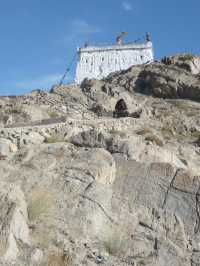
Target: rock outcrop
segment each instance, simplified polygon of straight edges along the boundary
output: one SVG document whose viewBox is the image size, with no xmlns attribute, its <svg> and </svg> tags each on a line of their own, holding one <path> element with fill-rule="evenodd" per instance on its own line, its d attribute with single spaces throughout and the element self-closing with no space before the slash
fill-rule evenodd
<svg viewBox="0 0 200 266">
<path fill-rule="evenodd" d="M 26 95 L 17 97 L 0 97 L 0 257 L 0 265 L 5 266 L 85 266 L 105 265 L 110 266 L 140 265 L 159 266 L 196 266 L 200 264 L 200 148 L 199 144 L 200 134 L 200 94 L 199 57 L 186 54 L 165 58 L 160 62 L 130 68 L 125 71 L 112 74 L 103 80 L 85 80 L 80 87 L 75 85 L 55 86 L 50 92 L 34 91 Z M 113 112 L 120 98 L 126 103 L 127 117 L 113 117 Z"/>
<path fill-rule="evenodd" d="M 170 65 L 166 65 L 158 63 L 147 66 L 142 72 L 141 72 L 136 83 L 136 90 L 147 94 L 151 94 L 157 97 L 168 98 L 180 98 L 182 99 L 187 98 L 192 99 L 196 101 L 200 101 L 200 89 L 199 78 L 198 76 L 194 76 L 183 70 L 177 67 Z"/>
<path fill-rule="evenodd" d="M 199 56 L 195 56 L 191 54 L 182 54 L 173 56 L 168 57 L 164 57 L 161 62 L 167 65 L 174 65 L 187 71 L 194 75 L 199 74 L 200 72 L 200 58 Z"/>
</svg>

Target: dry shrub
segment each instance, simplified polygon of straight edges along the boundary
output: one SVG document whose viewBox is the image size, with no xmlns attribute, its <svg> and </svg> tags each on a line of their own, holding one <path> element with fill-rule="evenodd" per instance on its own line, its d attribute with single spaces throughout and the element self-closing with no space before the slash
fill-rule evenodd
<svg viewBox="0 0 200 266">
<path fill-rule="evenodd" d="M 145 136 L 145 140 L 148 141 L 152 142 L 161 147 L 164 145 L 164 144 L 161 138 L 153 133 L 153 131 L 149 128 L 145 127 L 136 131 L 136 134 L 143 136 Z"/>
<path fill-rule="evenodd" d="M 120 227 L 116 225 L 115 225 L 110 228 L 109 229 L 106 235 L 107 235 L 105 242 L 104 240 L 104 245 L 107 252 L 112 255 L 117 255 L 126 253 L 126 252 L 128 248 L 128 244 L 127 233 Z"/>
<path fill-rule="evenodd" d="M 57 118 L 59 116 L 57 112 L 56 111 L 51 109 L 50 107 L 47 111 L 48 114 L 50 118 Z"/>
<path fill-rule="evenodd" d="M 151 129 L 146 127 L 143 128 L 136 131 L 136 134 L 144 136 L 142 135 L 151 134 L 153 133 Z"/>
<path fill-rule="evenodd" d="M 52 134 L 51 136 L 46 138 L 45 141 L 45 143 L 54 143 L 63 142 L 67 142 L 62 134 L 61 135 L 59 134 Z"/>
<path fill-rule="evenodd" d="M 153 142 L 154 143 L 158 146 L 163 147 L 164 145 L 163 141 L 161 140 L 163 139 L 161 139 L 157 136 L 153 134 L 150 134 L 146 136 L 145 139 L 147 141 Z"/>
<path fill-rule="evenodd" d="M 36 188 L 38 189 L 34 189 L 31 194 L 30 199 L 28 206 L 28 212 L 29 218 L 30 220 L 34 220 L 43 215 L 47 214 L 51 211 L 52 207 L 54 204 L 54 198 L 52 194 L 47 190 L 43 188 Z"/>
<path fill-rule="evenodd" d="M 194 55 L 189 53 L 185 53 L 187 54 L 180 55 L 179 58 L 181 60 L 185 61 L 189 60 L 193 60 L 194 59 Z"/>
<path fill-rule="evenodd" d="M 111 130 L 110 129 L 109 133 L 114 136 L 120 136 L 121 138 L 125 138 L 126 136 L 126 132 L 119 130 L 113 130 L 115 129 Z"/>
<path fill-rule="evenodd" d="M 185 115 L 188 117 L 193 117 L 198 116 L 200 110 L 199 107 L 192 103 L 186 100 L 182 100 L 181 102 L 180 100 L 178 101 L 172 102 L 173 105 L 180 111 L 184 112 L 184 116 Z"/>
<path fill-rule="evenodd" d="M 65 261 L 65 257 L 63 253 L 53 253 L 49 255 L 48 260 L 48 266 L 66 266 Z"/>
<path fill-rule="evenodd" d="M 70 266 L 74 265 L 72 263 L 72 257 L 68 254 L 69 255 L 65 254 L 62 250 L 58 250 L 56 251 L 55 251 L 49 254 L 48 259 L 48 264 L 46 265 L 51 266 Z"/>
<path fill-rule="evenodd" d="M 45 140 L 45 143 L 56 143 L 61 142 L 59 138 L 57 136 L 53 136 L 53 135 L 49 137 L 48 136 Z"/>
<path fill-rule="evenodd" d="M 165 139 L 169 139 L 174 138 L 176 133 L 174 129 L 173 128 L 168 126 L 169 125 L 165 125 L 161 128 L 161 132 L 163 136 Z"/>
</svg>

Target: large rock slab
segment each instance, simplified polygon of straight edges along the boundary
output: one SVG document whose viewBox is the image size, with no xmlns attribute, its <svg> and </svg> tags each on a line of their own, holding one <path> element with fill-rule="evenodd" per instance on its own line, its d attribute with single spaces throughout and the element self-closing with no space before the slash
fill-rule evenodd
<svg viewBox="0 0 200 266">
<path fill-rule="evenodd" d="M 130 214 L 134 212 L 136 224 L 132 228 L 132 239 L 131 244 L 133 248 L 134 258 L 134 262 L 140 263 L 143 261 L 144 265 L 168 265 L 170 260 L 172 265 L 190 265 L 190 257 L 196 254 L 200 254 L 200 249 L 198 245 L 200 237 L 199 227 L 198 210 L 196 212 L 195 202 L 198 192 L 199 182 L 195 177 L 182 170 L 176 170 L 170 164 L 162 163 L 154 163 L 150 165 L 141 164 L 134 161 L 126 161 L 121 159 L 117 161 L 117 177 L 114 186 L 114 193 L 112 203 L 115 211 L 119 212 L 117 206 L 124 206 L 119 210 L 125 214 L 125 209 L 129 208 L 129 214 L 126 214 L 126 222 Z M 189 241 L 193 238 L 193 242 Z M 164 259 L 167 257 L 167 261 Z"/>
<path fill-rule="evenodd" d="M 2 257 L 3 257 L 5 261 L 12 261 L 16 259 L 19 251 L 18 242 L 20 242 L 25 245 L 29 245 L 30 241 L 28 223 L 28 218 L 26 201 L 23 193 L 19 187 L 12 184 L 5 183 L 0 181 L 0 210 L 1 214 L 0 219 L 0 253 Z"/>
</svg>

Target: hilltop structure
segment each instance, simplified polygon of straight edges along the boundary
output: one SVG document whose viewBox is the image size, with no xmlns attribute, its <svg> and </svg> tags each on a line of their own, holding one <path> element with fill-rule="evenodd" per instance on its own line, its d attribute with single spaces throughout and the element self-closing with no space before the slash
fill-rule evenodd
<svg viewBox="0 0 200 266">
<path fill-rule="evenodd" d="M 141 44 L 132 43 L 128 44 L 123 44 L 122 38 L 125 33 L 123 33 L 115 39 L 117 41 L 116 45 L 104 46 L 91 46 L 85 45 L 85 47 L 78 49 L 78 60 L 76 72 L 76 77 L 75 81 L 79 84 L 86 78 L 93 79 L 101 79 L 113 72 L 125 70 L 134 65 L 139 65 L 152 62 L 154 58 L 153 46 L 148 33 L 146 37 L 146 42 Z"/>
<path fill-rule="evenodd" d="M 117 72 L 102 80 L 86 80 L 80 85 L 68 84 L 52 88 L 51 92 L 36 90 L 24 95 L 8 97 L 0 97 L 0 251 L 0 266 L 61 266 L 68 265 L 93 266 L 97 265 L 138 266 L 200 266 L 200 118 L 200 57 L 189 54 L 179 54 L 150 64 L 132 67 L 127 71 Z"/>
</svg>

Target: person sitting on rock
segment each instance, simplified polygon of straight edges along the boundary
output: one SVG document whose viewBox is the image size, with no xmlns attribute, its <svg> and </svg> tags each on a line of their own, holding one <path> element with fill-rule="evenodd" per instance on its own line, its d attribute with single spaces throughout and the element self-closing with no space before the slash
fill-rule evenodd
<svg viewBox="0 0 200 266">
<path fill-rule="evenodd" d="M 125 102 L 123 99 L 120 99 L 117 103 L 115 107 L 115 111 L 113 113 L 113 117 L 118 118 L 122 117 L 126 117 L 130 115 L 129 114 L 126 103 Z"/>
</svg>

